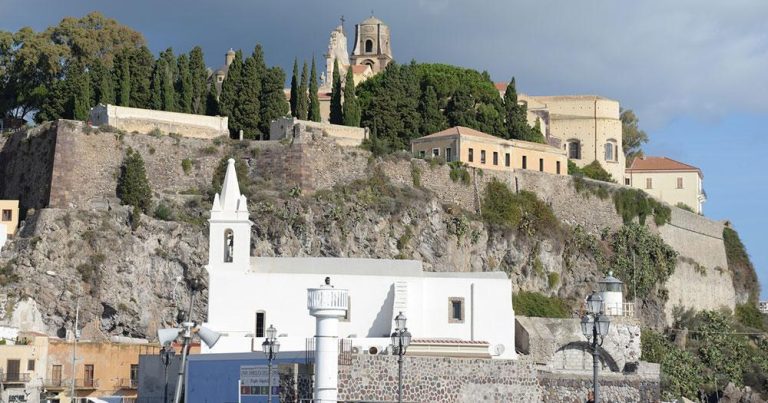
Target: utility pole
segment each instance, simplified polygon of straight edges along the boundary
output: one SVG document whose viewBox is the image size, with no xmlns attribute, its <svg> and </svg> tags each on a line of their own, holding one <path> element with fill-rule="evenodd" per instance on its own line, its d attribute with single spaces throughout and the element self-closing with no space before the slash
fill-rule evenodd
<svg viewBox="0 0 768 403">
<path fill-rule="evenodd" d="M 76 356 L 78 336 L 79 307 L 79 299 L 76 306 L 76 314 L 73 331 L 73 342 L 72 365 L 71 394 L 72 401 L 76 400 L 75 399 L 75 394 L 76 372 Z"/>
</svg>

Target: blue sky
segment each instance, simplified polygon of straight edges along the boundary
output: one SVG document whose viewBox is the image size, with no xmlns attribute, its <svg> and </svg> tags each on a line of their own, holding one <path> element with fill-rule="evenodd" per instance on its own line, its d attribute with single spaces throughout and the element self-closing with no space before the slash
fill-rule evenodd
<svg viewBox="0 0 768 403">
<path fill-rule="evenodd" d="M 321 58 L 326 49 L 329 31 L 338 24 L 340 14 L 345 16 L 348 31 L 372 12 L 391 27 L 393 52 L 397 61 L 443 62 L 488 71 L 496 81 L 504 81 L 515 75 L 520 91 L 536 95 L 573 94 L 598 94 L 619 100 L 624 107 L 635 110 L 652 141 L 645 147 L 648 155 L 663 155 L 700 167 L 704 173 L 704 186 L 710 199 L 705 205 L 706 216 L 731 221 L 745 242 L 763 284 L 768 284 L 768 250 L 764 233 L 768 228 L 768 180 L 763 172 L 768 122 L 768 45 L 768 2 L 761 0 L 704 1 L 698 0 L 623 2 L 600 0 L 585 2 L 544 0 L 528 1 L 393 0 L 377 2 L 366 0 L 237 0 L 221 1 L 179 0 L 138 0 L 114 2 L 89 0 L 0 0 L 0 30 L 14 31 L 25 25 L 41 30 L 67 16 L 81 16 L 94 9 L 142 32 L 155 53 L 169 46 L 184 52 L 200 44 L 211 67 L 223 65 L 223 55 L 230 47 L 250 52 L 256 43 L 263 44 L 268 63 L 280 65 L 288 72 L 294 59 Z M 768 289 L 763 288 L 762 297 L 768 299 Z"/>
</svg>

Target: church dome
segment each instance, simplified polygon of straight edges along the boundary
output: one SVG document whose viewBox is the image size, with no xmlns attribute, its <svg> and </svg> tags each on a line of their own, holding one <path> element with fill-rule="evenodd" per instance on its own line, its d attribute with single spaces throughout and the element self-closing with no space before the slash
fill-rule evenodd
<svg viewBox="0 0 768 403">
<path fill-rule="evenodd" d="M 370 16 L 370 17 L 363 21 L 360 25 L 373 25 L 384 24 L 382 21 L 377 18 L 373 16 Z"/>
</svg>

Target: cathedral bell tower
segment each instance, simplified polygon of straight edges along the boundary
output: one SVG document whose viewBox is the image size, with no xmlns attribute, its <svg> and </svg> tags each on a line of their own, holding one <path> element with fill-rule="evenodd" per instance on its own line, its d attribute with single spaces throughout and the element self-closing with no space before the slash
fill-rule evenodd
<svg viewBox="0 0 768 403">
<path fill-rule="evenodd" d="M 236 172 L 234 159 L 229 159 L 221 192 L 215 195 L 211 211 L 209 241 L 209 270 L 230 269 L 247 270 L 250 266 L 250 243 L 251 233 L 250 228 L 252 223 L 249 219 L 246 197 L 240 193 Z"/>
<path fill-rule="evenodd" d="M 369 65 L 374 74 L 381 72 L 393 58 L 390 43 L 390 34 L 389 27 L 380 20 L 372 16 L 356 25 L 355 36 L 355 42 L 352 54 L 350 60 L 352 65 Z"/>
</svg>

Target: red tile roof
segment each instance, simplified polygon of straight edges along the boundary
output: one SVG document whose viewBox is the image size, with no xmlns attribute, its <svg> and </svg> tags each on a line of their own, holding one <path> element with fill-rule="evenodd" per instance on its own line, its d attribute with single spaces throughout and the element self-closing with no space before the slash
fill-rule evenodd
<svg viewBox="0 0 768 403">
<path fill-rule="evenodd" d="M 365 72 L 365 71 L 369 69 L 369 66 L 365 65 L 353 65 L 351 67 L 354 75 L 355 74 L 361 74 Z"/>
<path fill-rule="evenodd" d="M 466 135 L 490 139 L 497 141 L 504 139 L 473 129 L 461 126 L 456 126 L 425 136 L 421 137 L 421 139 L 428 138 L 432 138 L 449 136 L 454 135 Z"/>
<path fill-rule="evenodd" d="M 690 165 L 665 157 L 656 157 L 646 156 L 639 158 L 635 158 L 630 166 L 626 172 L 652 171 L 687 171 L 698 172 L 700 176 L 702 175 L 701 170 L 697 167 Z"/>
<path fill-rule="evenodd" d="M 504 82 L 495 82 L 494 84 L 495 88 L 499 91 L 505 91 L 508 85 L 508 83 Z"/>
</svg>

